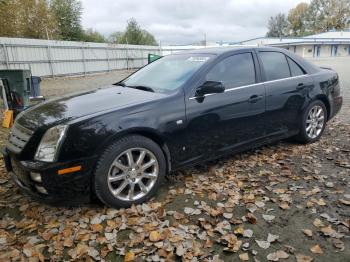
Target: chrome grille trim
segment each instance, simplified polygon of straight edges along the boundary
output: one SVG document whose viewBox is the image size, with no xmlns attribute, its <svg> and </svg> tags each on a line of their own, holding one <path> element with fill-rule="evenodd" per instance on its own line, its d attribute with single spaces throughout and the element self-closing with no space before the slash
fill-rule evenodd
<svg viewBox="0 0 350 262">
<path fill-rule="evenodd" d="M 11 151 L 15 153 L 21 153 L 21 152 L 33 134 L 34 132 L 22 126 L 15 122 L 11 130 L 8 141 L 6 147 Z"/>
</svg>

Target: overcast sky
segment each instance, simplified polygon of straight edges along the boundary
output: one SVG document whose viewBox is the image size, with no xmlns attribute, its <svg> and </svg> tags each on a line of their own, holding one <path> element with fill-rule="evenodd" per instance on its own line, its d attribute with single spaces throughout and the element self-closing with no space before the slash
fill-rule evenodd
<svg viewBox="0 0 350 262">
<path fill-rule="evenodd" d="M 134 17 L 142 27 L 154 35 L 156 39 L 164 44 L 190 44 L 204 39 L 204 34 L 206 34 L 208 42 L 225 41 L 237 41 L 266 35 L 268 18 L 280 12 L 286 13 L 288 10 L 303 0 L 186 0 L 96 0 L 81 0 L 84 8 L 82 20 L 84 28 L 92 28 L 102 33 L 107 36 L 111 33 L 117 31 L 123 31 L 129 18 Z M 304 0 L 305 3 L 310 1 Z"/>
</svg>

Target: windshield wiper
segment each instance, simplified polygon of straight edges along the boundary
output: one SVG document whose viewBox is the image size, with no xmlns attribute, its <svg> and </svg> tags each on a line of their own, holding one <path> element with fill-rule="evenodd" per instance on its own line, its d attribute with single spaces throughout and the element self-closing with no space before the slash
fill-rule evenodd
<svg viewBox="0 0 350 262">
<path fill-rule="evenodd" d="M 127 87 L 136 89 L 145 91 L 154 92 L 155 92 L 151 87 L 145 86 L 140 86 L 142 85 L 136 86 L 129 86 L 123 85 Z"/>
<path fill-rule="evenodd" d="M 126 86 L 124 82 L 122 81 L 117 83 L 113 84 L 116 85 L 117 85 L 125 87 Z"/>
</svg>

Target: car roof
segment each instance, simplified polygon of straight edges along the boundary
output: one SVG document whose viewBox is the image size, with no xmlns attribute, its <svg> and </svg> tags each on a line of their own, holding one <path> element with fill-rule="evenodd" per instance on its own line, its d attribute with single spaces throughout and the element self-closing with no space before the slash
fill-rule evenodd
<svg viewBox="0 0 350 262">
<path fill-rule="evenodd" d="M 211 54 L 215 54 L 217 55 L 232 51 L 234 51 L 246 49 L 251 49 L 251 47 L 246 47 L 239 46 L 235 47 L 218 47 L 202 48 L 194 50 L 191 50 L 185 53 L 195 53 L 206 54 L 204 53 Z"/>
<path fill-rule="evenodd" d="M 207 54 L 220 55 L 234 51 L 253 50 L 251 49 L 262 50 L 276 50 L 281 51 L 281 50 L 285 51 L 285 49 L 278 48 L 272 47 L 265 47 L 247 46 L 231 46 L 227 47 L 217 47 L 201 48 L 193 50 L 188 50 L 176 53 L 174 54 Z"/>
<path fill-rule="evenodd" d="M 297 55 L 287 50 L 282 48 L 262 46 L 231 46 L 227 47 L 219 47 L 201 48 L 193 50 L 188 50 L 176 53 L 170 54 L 172 55 L 191 54 L 214 55 L 219 56 L 224 56 L 227 54 L 242 51 L 252 50 L 263 51 L 276 51 L 281 52 L 297 61 L 297 62 L 305 67 L 307 72 L 311 72 L 310 73 L 319 71 L 319 68 Z"/>
</svg>

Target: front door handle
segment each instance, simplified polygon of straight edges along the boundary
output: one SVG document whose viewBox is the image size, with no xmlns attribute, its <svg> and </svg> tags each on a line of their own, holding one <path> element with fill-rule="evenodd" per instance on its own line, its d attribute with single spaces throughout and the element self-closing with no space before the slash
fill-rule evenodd
<svg viewBox="0 0 350 262">
<path fill-rule="evenodd" d="M 249 103 L 255 103 L 263 98 L 263 96 L 261 95 L 252 95 L 248 100 Z"/>
<path fill-rule="evenodd" d="M 305 87 L 304 83 L 299 83 L 296 88 L 298 90 L 304 89 Z"/>
</svg>

